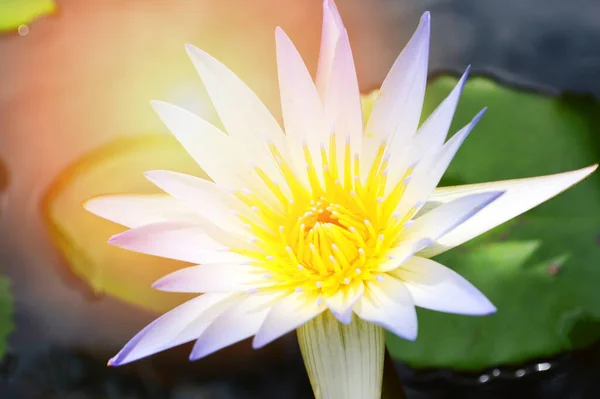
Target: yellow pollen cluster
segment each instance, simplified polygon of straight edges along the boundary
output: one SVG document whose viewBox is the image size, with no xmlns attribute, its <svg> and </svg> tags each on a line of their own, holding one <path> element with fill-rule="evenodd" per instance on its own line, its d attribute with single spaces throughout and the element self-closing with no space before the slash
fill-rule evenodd
<svg viewBox="0 0 600 399">
<path fill-rule="evenodd" d="M 265 270 L 263 278 L 269 280 L 261 290 L 284 290 L 313 293 L 319 298 L 326 298 L 345 288 L 361 282 L 383 278 L 378 266 L 388 259 L 388 251 L 400 243 L 405 224 L 413 216 L 414 211 L 399 216 L 395 211 L 405 189 L 411 169 L 407 171 L 403 179 L 385 195 L 387 180 L 386 144 L 382 143 L 365 180 L 361 178 L 358 156 L 352 157 L 348 139 L 345 145 L 343 169 L 338 171 L 335 136 L 332 132 L 328 151 L 322 147 L 320 159 L 323 176 L 322 183 L 315 172 L 315 166 L 308 148 L 304 145 L 304 151 L 310 187 L 303 186 L 283 159 L 273 144 L 269 146 L 290 189 L 292 198 L 287 198 L 279 187 L 259 168 L 255 168 L 257 173 L 281 203 L 284 213 L 278 213 L 269 209 L 249 192 L 238 192 L 237 196 L 254 210 L 260 219 L 261 224 L 243 220 L 261 251 L 251 252 L 243 250 L 237 251 L 254 259 L 252 264 Z"/>
</svg>

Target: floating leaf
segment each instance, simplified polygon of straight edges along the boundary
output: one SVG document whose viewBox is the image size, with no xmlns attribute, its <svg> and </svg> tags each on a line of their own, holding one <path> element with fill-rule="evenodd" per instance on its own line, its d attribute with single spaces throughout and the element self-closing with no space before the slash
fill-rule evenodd
<svg viewBox="0 0 600 399">
<path fill-rule="evenodd" d="M 419 309 L 419 336 L 416 342 L 409 342 L 388 334 L 388 346 L 393 356 L 417 367 L 438 367 L 458 369 L 479 369 L 494 365 L 519 363 L 532 358 L 553 355 L 566 350 L 586 345 L 600 337 L 600 221 L 600 174 L 596 173 L 582 183 L 542 205 L 476 239 L 437 257 L 438 261 L 452 268 L 468 279 L 492 300 L 499 310 L 496 314 L 484 317 L 459 316 Z M 513 90 L 479 77 L 470 80 L 465 89 L 451 131 L 456 131 L 485 106 L 489 107 L 488 112 L 461 148 L 440 185 L 474 183 L 549 174 L 576 169 L 598 162 L 600 158 L 600 105 L 591 98 L 555 97 Z M 456 79 L 442 76 L 429 87 L 424 112 L 427 116 L 454 86 Z"/>
<path fill-rule="evenodd" d="M 13 300 L 10 288 L 10 281 L 4 277 L 0 277 L 0 359 L 2 359 L 5 354 L 6 350 L 8 337 L 14 326 L 12 321 L 13 311 Z"/>
<path fill-rule="evenodd" d="M 15 30 L 21 25 L 30 23 L 41 16 L 49 14 L 55 11 L 56 6 L 54 0 L 2 0 L 0 3 L 0 32 Z"/>
<path fill-rule="evenodd" d="M 65 256 L 70 272 L 96 293 L 113 295 L 126 301 L 160 312 L 167 310 L 182 302 L 187 296 L 156 291 L 150 287 L 153 282 L 168 273 L 182 267 L 181 262 L 131 252 L 106 244 L 109 237 L 126 229 L 126 228 L 100 218 L 86 211 L 82 206 L 85 201 L 97 195 L 127 193 L 144 194 L 161 193 L 161 191 L 145 179 L 143 173 L 148 170 L 165 169 L 202 176 L 206 176 L 178 142 L 170 135 L 149 135 L 140 137 L 120 139 L 105 147 L 91 153 L 70 167 L 59 176 L 44 200 L 44 210 L 51 235 L 55 243 Z"/>
</svg>

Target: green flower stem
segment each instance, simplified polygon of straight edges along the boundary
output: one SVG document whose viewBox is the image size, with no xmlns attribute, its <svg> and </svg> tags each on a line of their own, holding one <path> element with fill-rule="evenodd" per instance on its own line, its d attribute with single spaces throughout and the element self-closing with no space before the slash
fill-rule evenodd
<svg viewBox="0 0 600 399">
<path fill-rule="evenodd" d="M 316 399 L 380 399 L 384 360 L 385 342 L 384 329 L 355 317 L 350 324 L 346 325 L 336 320 L 330 312 L 326 311 L 301 327 L 297 331 L 300 347 L 305 364 Z"/>
</svg>

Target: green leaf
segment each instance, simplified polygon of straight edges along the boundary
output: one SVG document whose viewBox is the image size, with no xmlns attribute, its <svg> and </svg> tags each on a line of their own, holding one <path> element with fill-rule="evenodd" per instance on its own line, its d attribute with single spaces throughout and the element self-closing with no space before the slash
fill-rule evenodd
<svg viewBox="0 0 600 399">
<path fill-rule="evenodd" d="M 2 0 L 0 3 L 0 32 L 15 30 L 21 25 L 30 23 L 34 20 L 41 16 L 49 14 L 55 11 L 56 7 L 54 0 Z"/>
<path fill-rule="evenodd" d="M 8 336 L 13 329 L 13 323 L 12 319 L 13 315 L 13 300 L 10 289 L 10 281 L 4 277 L 0 277 L 0 359 L 2 359 L 6 352 Z"/>
<path fill-rule="evenodd" d="M 109 245 L 106 241 L 113 235 L 126 230 L 126 228 L 100 218 L 83 209 L 83 203 L 94 196 L 119 193 L 158 194 L 163 193 L 144 178 L 143 173 L 148 170 L 165 169 L 207 177 L 172 135 L 147 135 L 138 137 L 120 139 L 87 155 L 62 173 L 45 196 L 43 207 L 51 237 L 64 256 L 70 272 L 94 293 L 113 295 L 125 301 L 159 312 L 163 312 L 182 302 L 188 295 L 159 292 L 152 289 L 151 284 L 164 275 L 182 267 L 182 263 L 162 258 L 140 254 Z"/>
<path fill-rule="evenodd" d="M 535 357 L 548 356 L 586 345 L 600 338 L 600 183 L 600 174 L 596 173 L 575 187 L 517 218 L 449 252 L 439 255 L 436 259 L 464 276 L 489 297 L 499 310 L 496 314 L 484 317 L 471 317 L 419 310 L 419 336 L 416 342 L 408 342 L 388 334 L 388 346 L 394 356 L 416 367 L 437 367 L 473 370 L 495 365 L 519 363 Z M 600 105 L 591 98 L 569 96 L 555 97 L 510 89 L 478 76 L 467 83 L 452 128 L 453 133 L 486 105 L 490 109 L 459 151 L 442 182 L 441 186 L 483 182 L 548 174 L 577 169 L 600 161 Z M 442 76 L 429 87 L 424 114 L 428 115 L 450 91 L 457 79 Z"/>
</svg>

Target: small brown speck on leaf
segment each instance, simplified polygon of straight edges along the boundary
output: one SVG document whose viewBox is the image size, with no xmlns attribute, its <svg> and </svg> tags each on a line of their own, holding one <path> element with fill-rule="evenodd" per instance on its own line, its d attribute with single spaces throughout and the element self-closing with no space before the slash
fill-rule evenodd
<svg viewBox="0 0 600 399">
<path fill-rule="evenodd" d="M 554 264 L 550 264 L 547 270 L 549 275 L 553 276 L 557 275 L 560 271 L 561 267 L 561 265 L 552 263 Z"/>
</svg>

